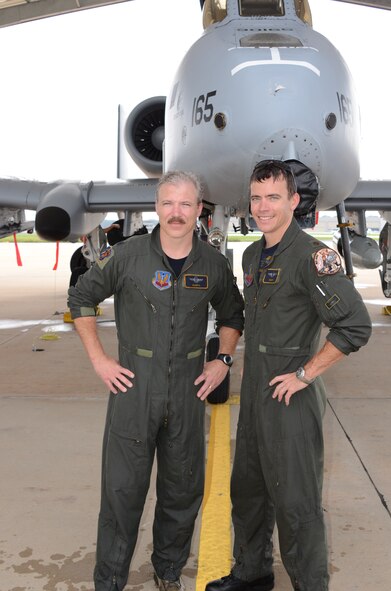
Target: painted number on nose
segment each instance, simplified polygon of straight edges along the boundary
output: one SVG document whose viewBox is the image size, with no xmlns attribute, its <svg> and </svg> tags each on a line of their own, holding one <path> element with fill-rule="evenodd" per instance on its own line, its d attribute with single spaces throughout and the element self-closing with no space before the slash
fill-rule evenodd
<svg viewBox="0 0 391 591">
<path fill-rule="evenodd" d="M 353 119 L 352 104 L 350 99 L 343 94 L 337 92 L 337 96 L 339 108 L 340 118 L 341 121 L 348 125 L 353 125 Z"/>
<path fill-rule="evenodd" d="M 192 126 L 196 125 L 200 125 L 203 121 L 207 123 L 212 119 L 214 110 L 212 101 L 212 97 L 216 95 L 216 91 L 210 91 L 206 95 L 202 94 L 198 97 L 195 97 L 193 101 L 192 120 Z"/>
</svg>

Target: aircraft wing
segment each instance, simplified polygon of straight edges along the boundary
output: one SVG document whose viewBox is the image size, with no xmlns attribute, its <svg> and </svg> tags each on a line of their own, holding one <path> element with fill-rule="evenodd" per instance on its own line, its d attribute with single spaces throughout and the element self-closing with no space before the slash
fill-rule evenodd
<svg viewBox="0 0 391 591">
<path fill-rule="evenodd" d="M 24 219 L 21 213 L 26 209 L 36 211 L 35 228 L 42 237 L 48 240 L 62 240 L 73 241 L 93 231 L 104 219 L 108 211 L 120 211 L 143 212 L 154 210 L 156 186 L 159 179 L 141 179 L 119 182 L 85 182 L 57 181 L 50 183 L 10 178 L 12 179 L 0 179 L 0 236 L 5 236 L 14 232 L 24 231 L 22 226 Z"/>
<path fill-rule="evenodd" d="M 391 10 L 391 0 L 336 0 L 339 1 L 359 5 L 375 8 L 377 8 Z"/>
<path fill-rule="evenodd" d="M 57 16 L 63 14 L 101 6 L 124 2 L 130 0 L 32 0 L 0 0 L 0 27 L 8 26 L 52 16 Z"/>
<path fill-rule="evenodd" d="M 357 183 L 357 184 L 354 190 L 347 200 L 345 200 L 345 207 L 347 211 L 373 210 L 382 211 L 391 211 L 391 180 L 368 181 L 362 180 Z"/>
</svg>

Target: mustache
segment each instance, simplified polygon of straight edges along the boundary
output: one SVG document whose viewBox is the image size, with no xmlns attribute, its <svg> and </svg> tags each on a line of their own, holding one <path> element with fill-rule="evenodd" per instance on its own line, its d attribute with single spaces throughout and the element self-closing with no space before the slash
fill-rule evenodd
<svg viewBox="0 0 391 591">
<path fill-rule="evenodd" d="M 171 223 L 179 223 L 184 224 L 186 223 L 184 219 L 182 217 L 176 216 L 172 216 L 168 221 L 169 225 Z"/>
</svg>

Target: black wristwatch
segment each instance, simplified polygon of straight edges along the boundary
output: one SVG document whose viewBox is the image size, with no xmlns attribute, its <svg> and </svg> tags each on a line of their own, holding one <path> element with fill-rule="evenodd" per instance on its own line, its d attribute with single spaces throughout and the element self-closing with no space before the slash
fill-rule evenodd
<svg viewBox="0 0 391 591">
<path fill-rule="evenodd" d="M 233 357 L 230 355 L 221 353 L 217 355 L 216 359 L 220 360 L 226 365 L 229 367 L 231 367 L 233 363 Z"/>
<path fill-rule="evenodd" d="M 308 385 L 309 385 L 313 382 L 315 378 L 309 379 L 305 377 L 305 370 L 303 367 L 299 367 L 297 371 L 296 372 L 296 376 L 299 380 Z"/>
</svg>

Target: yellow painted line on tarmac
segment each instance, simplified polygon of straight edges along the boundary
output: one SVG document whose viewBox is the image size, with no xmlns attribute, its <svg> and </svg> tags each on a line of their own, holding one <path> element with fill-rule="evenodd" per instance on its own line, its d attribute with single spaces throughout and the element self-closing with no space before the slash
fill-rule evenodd
<svg viewBox="0 0 391 591">
<path fill-rule="evenodd" d="M 230 489 L 230 404 L 211 405 L 211 417 L 204 497 L 202 508 L 202 517 L 199 548 L 198 571 L 196 583 L 196 591 L 204 591 L 206 583 L 229 573 L 231 568 L 232 553 L 231 544 L 231 512 Z"/>
<path fill-rule="evenodd" d="M 226 403 L 226 404 L 233 405 L 239 405 L 240 403 L 240 395 L 236 394 L 238 395 L 230 395 Z"/>
</svg>

